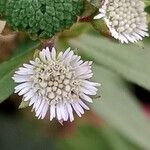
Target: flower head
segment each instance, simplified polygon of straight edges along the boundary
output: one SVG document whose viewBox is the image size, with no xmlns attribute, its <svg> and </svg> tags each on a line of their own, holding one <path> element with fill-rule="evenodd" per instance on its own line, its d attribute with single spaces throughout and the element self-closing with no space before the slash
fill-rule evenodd
<svg viewBox="0 0 150 150">
<path fill-rule="evenodd" d="M 148 31 L 148 27 L 147 23 L 146 14 L 144 11 L 145 3 L 140 0 L 105 0 L 103 5 L 102 8 L 99 9 L 100 12 L 101 13 L 96 16 L 95 15 L 95 19 L 103 18 L 111 33 L 113 37 L 119 40 L 123 43 L 133 42 L 137 42 L 138 40 L 142 40 L 144 36 L 149 36 L 147 32 Z"/>
<path fill-rule="evenodd" d="M 74 109 L 77 114 L 80 118 L 83 113 L 84 115 L 84 109 L 88 110 L 90 108 L 83 101 L 93 102 L 90 96 L 96 95 L 97 90 L 96 86 L 99 86 L 99 83 L 91 82 L 90 79 L 93 75 L 91 68 L 92 62 L 90 61 L 82 61 L 80 56 L 74 54 L 74 53 L 69 47 L 65 52 L 61 52 L 57 55 L 54 47 L 50 52 L 49 48 L 45 48 L 39 53 L 39 57 L 35 58 L 35 60 L 31 61 L 30 60 L 30 64 L 25 64 L 16 71 L 12 79 L 18 84 L 15 88 L 15 93 L 18 93 L 18 95 L 23 96 L 23 101 L 29 101 L 29 106 L 33 105 L 33 109 L 35 112 L 37 117 L 42 119 L 46 116 L 47 112 L 50 114 L 50 120 L 56 118 L 60 121 L 68 121 L 66 120 L 74 121 L 73 111 Z"/>
</svg>

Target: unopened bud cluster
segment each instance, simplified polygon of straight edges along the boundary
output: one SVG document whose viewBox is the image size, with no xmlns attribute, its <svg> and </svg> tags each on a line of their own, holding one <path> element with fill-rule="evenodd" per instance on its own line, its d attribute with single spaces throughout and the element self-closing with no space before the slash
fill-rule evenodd
<svg viewBox="0 0 150 150">
<path fill-rule="evenodd" d="M 7 22 L 14 30 L 25 31 L 26 31 L 32 35 L 34 35 L 41 38 L 51 38 L 54 34 L 70 27 L 71 27 L 76 20 L 78 15 L 81 15 L 83 7 L 83 0 L 7 0 L 4 15 L 5 19 L 6 18 Z"/>
</svg>

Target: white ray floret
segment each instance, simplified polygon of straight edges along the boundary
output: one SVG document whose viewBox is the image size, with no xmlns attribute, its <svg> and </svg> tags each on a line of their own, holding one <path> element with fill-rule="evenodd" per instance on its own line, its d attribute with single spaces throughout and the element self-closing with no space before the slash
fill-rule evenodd
<svg viewBox="0 0 150 150">
<path fill-rule="evenodd" d="M 32 104 L 32 110 L 34 110 L 36 114 L 36 117 L 43 119 L 48 112 L 51 120 L 56 117 L 60 122 L 69 120 L 72 121 L 74 120 L 73 109 L 80 118 L 84 113 L 84 109 L 89 111 L 89 107 L 84 102 L 92 102 L 91 96 L 96 94 L 98 89 L 95 87 L 100 86 L 100 84 L 89 81 L 93 75 L 91 68 L 92 62 L 88 61 L 82 61 L 80 56 L 75 55 L 73 51 L 69 47 L 64 53 L 60 52 L 57 56 L 55 48 L 53 48 L 50 51 L 48 47 L 40 52 L 38 57 L 34 60 L 30 61 L 30 64 L 25 64 L 16 71 L 12 79 L 18 84 L 15 88 L 15 93 L 18 93 L 18 95 L 23 96 L 23 101 L 28 101 L 30 107 Z"/>
<path fill-rule="evenodd" d="M 144 12 L 144 9 L 145 5 L 143 1 L 139 0 L 104 0 L 104 2 L 103 6 L 99 10 L 100 13 L 96 16 L 95 15 L 94 19 L 98 19 L 103 18 L 109 30 L 113 37 L 119 40 L 123 43 L 133 42 L 131 43 L 133 43 L 143 39 L 143 37 L 148 36 L 149 36 L 148 32 L 148 25 L 146 16 L 146 12 Z"/>
</svg>

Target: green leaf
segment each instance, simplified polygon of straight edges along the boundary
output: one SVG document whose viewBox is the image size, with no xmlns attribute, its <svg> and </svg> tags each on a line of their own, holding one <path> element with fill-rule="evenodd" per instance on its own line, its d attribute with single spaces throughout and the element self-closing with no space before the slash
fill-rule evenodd
<svg viewBox="0 0 150 150">
<path fill-rule="evenodd" d="M 98 149 L 105 150 L 139 150 L 139 148 L 135 146 L 128 142 L 127 141 L 126 139 L 121 136 L 120 136 L 111 128 L 107 127 L 95 128 L 91 126 L 87 125 L 82 126 L 80 125 L 79 129 L 76 130 L 76 133 L 68 138 L 66 138 L 59 140 L 58 141 L 56 144 L 58 148 L 58 149 L 63 150 L 69 149 L 74 150 L 100 150 Z"/>
<path fill-rule="evenodd" d="M 54 141 L 43 133 L 39 132 L 40 129 L 39 129 L 37 124 L 30 124 L 32 123 L 28 120 L 24 118 L 22 119 L 23 116 L 19 117 L 18 116 L 20 115 L 14 116 L 11 113 L 11 117 L 6 116 L 2 116 L 2 114 L 0 114 L 0 121 L 1 125 L 0 132 L 0 149 L 5 150 L 40 150 L 44 149 L 45 150 L 55 150 L 54 145 Z M 8 142 L 9 140 L 9 144 Z"/>
<path fill-rule="evenodd" d="M 84 10 L 82 14 L 82 16 L 90 16 L 94 15 L 95 17 L 95 13 L 97 10 L 97 8 L 90 3 L 86 1 L 85 0 L 84 6 Z"/>
<path fill-rule="evenodd" d="M 14 90 L 14 85 L 15 87 L 13 80 L 11 78 L 13 75 L 15 70 L 21 65 L 29 59 L 30 59 L 33 54 L 34 51 L 33 50 L 37 48 L 39 45 L 39 43 L 35 42 L 34 41 L 31 45 L 31 43 L 27 46 L 30 46 L 24 51 L 15 57 L 15 56 L 9 60 L 1 64 L 0 65 L 0 104 L 3 101 L 12 94 Z M 20 47 L 21 50 L 23 48 L 21 44 Z"/>
<path fill-rule="evenodd" d="M 103 85 L 102 86 L 101 90 L 99 90 L 99 94 L 101 94 L 102 99 L 98 100 L 95 100 L 93 105 L 93 109 L 111 126 L 113 127 L 128 139 L 133 142 L 137 145 L 141 147 L 141 149 L 150 149 L 150 141 L 149 143 L 150 135 L 150 128 L 149 124 L 150 122 L 144 115 L 142 110 L 135 97 L 131 92 L 129 89 L 128 85 L 121 77 L 109 70 L 100 66 L 94 66 L 94 69 L 95 81 L 99 82 Z"/>
<path fill-rule="evenodd" d="M 145 10 L 146 12 L 150 14 L 150 5 L 146 7 Z"/>
<path fill-rule="evenodd" d="M 70 44 L 75 47 L 79 47 L 81 54 L 82 54 L 87 58 L 93 60 L 98 64 L 101 64 L 128 80 L 137 84 L 145 88 L 150 89 L 150 79 L 149 81 L 150 73 L 150 66 L 149 68 L 150 60 L 150 50 L 149 52 L 150 44 L 150 38 L 145 39 L 144 43 L 144 47 L 140 46 L 136 44 L 122 44 L 117 41 L 104 37 L 98 34 L 97 34 L 86 33 L 81 36 L 77 38 L 70 40 Z M 93 30 L 89 31 L 93 33 Z"/>
<path fill-rule="evenodd" d="M 146 5 L 146 6 L 150 5 L 150 0 L 144 0 L 144 1 Z"/>
<path fill-rule="evenodd" d="M 102 0 L 86 0 L 93 5 L 98 8 L 101 6 Z"/>
</svg>

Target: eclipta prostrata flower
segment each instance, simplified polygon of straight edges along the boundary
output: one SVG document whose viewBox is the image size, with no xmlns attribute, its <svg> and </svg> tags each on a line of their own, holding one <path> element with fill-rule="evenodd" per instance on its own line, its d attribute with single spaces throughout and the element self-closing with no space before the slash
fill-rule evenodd
<svg viewBox="0 0 150 150">
<path fill-rule="evenodd" d="M 133 42 L 137 42 L 138 40 L 142 40 L 144 36 L 149 36 L 147 32 L 148 30 L 148 28 L 146 16 L 146 12 L 144 12 L 145 3 L 140 0 L 105 0 L 103 5 L 102 8 L 99 9 L 100 14 L 96 15 L 94 19 L 96 19 L 103 18 L 111 33 L 113 37 L 119 40 L 123 43 Z"/>
<path fill-rule="evenodd" d="M 74 109 L 79 117 L 84 113 L 84 109 L 89 110 L 89 107 L 84 102 L 92 102 L 91 96 L 96 95 L 98 89 L 95 87 L 101 84 L 89 81 L 93 75 L 91 68 L 92 62 L 90 61 L 83 61 L 80 56 L 74 54 L 74 53 L 69 47 L 65 52 L 61 52 L 57 55 L 54 47 L 50 52 L 49 48 L 45 48 L 39 53 L 39 57 L 35 58 L 35 60 L 31 61 L 30 60 L 30 64 L 25 64 L 16 71 L 12 79 L 18 84 L 15 88 L 15 93 L 18 93 L 18 95 L 23 96 L 23 101 L 29 101 L 29 106 L 33 105 L 33 109 L 36 113 L 36 117 L 43 119 L 48 112 L 50 115 L 50 120 L 56 118 L 60 121 L 65 121 L 69 120 L 72 121 L 74 120 L 73 111 Z"/>
</svg>

